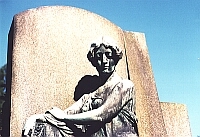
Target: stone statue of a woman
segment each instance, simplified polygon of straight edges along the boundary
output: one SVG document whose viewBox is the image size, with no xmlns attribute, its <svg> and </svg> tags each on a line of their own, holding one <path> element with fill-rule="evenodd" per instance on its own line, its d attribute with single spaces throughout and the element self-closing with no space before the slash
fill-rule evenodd
<svg viewBox="0 0 200 137">
<path fill-rule="evenodd" d="M 23 129 L 23 135 L 31 136 L 31 132 L 38 121 L 49 124 L 57 128 L 62 136 L 67 137 L 69 136 L 78 137 L 138 137 L 136 118 L 134 113 L 135 111 L 135 101 L 134 88 L 133 83 L 129 80 L 124 80 L 116 74 L 115 67 L 118 62 L 122 57 L 122 52 L 116 43 L 110 38 L 106 37 L 102 37 L 99 39 L 93 43 L 92 43 L 89 51 L 87 55 L 88 59 L 97 70 L 99 74 L 97 77 L 98 88 L 94 91 L 88 93 L 79 98 L 74 104 L 65 110 L 62 110 L 56 107 L 52 108 L 53 109 L 47 111 L 43 114 L 39 114 L 33 115 L 27 119 Z"/>
</svg>

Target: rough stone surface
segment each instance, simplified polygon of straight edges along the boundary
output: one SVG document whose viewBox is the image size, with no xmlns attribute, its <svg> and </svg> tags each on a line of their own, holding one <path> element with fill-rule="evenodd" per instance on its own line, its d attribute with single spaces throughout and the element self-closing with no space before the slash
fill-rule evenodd
<svg viewBox="0 0 200 137">
<path fill-rule="evenodd" d="M 148 53 L 148 51 L 144 34 L 140 33 L 132 32 L 124 32 L 126 42 L 125 45 L 128 64 L 129 74 L 130 78 L 133 82 L 135 86 L 136 92 L 136 114 L 138 118 L 138 124 L 139 136 L 142 137 L 165 137 L 167 136 L 166 132 L 163 118 L 158 96 L 156 87 L 153 74 L 151 67 L 150 60 Z"/>
<path fill-rule="evenodd" d="M 53 6 L 51 7 L 42 7 L 25 11 L 14 16 L 13 23 L 11 30 L 13 38 L 13 42 L 9 46 L 13 48 L 12 59 L 7 62 L 12 61 L 12 73 L 11 96 L 11 111 L 10 126 L 11 136 L 16 137 L 21 135 L 23 123 L 27 117 L 36 113 L 43 113 L 53 106 L 57 106 L 64 110 L 66 108 L 73 103 L 73 96 L 74 90 L 79 80 L 85 75 L 91 75 L 96 74 L 96 70 L 87 59 L 87 55 L 91 42 L 98 37 L 103 36 L 110 36 L 118 42 L 122 49 L 124 45 L 123 32 L 120 28 L 104 18 L 90 12 L 77 8 L 62 6 Z M 124 57 L 119 63 L 116 69 L 121 76 L 125 78 L 127 77 L 126 64 Z"/>
<path fill-rule="evenodd" d="M 182 104 L 172 103 L 167 103 L 161 102 L 161 107 L 165 124 L 166 129 L 169 137 L 192 137 L 190 126 L 189 119 L 187 111 L 186 105 Z"/>
</svg>

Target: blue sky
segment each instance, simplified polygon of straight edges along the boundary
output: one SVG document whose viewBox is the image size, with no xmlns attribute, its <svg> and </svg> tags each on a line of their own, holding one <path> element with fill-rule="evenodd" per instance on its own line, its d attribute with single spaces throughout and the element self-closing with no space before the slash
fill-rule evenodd
<svg viewBox="0 0 200 137">
<path fill-rule="evenodd" d="M 0 66 L 2 66 L 6 63 L 7 45 L 7 35 L 14 15 L 22 11 L 32 8 L 49 5 L 61 5 L 72 6 L 88 10 L 104 17 L 116 24 L 124 30 L 141 32 L 145 33 L 150 57 L 158 91 L 160 101 L 165 102 L 169 102 L 182 103 L 187 105 L 193 137 L 200 135 L 200 125 L 199 127 L 200 119 L 200 106 L 199 108 L 200 100 L 200 60 L 197 59 L 200 58 L 200 4 L 200 0 L 140 0 L 112 1 L 111 0 L 105 1 L 98 1 L 60 0 L 47 0 L 49 1 L 37 0 L 32 1 L 24 0 L 0 0 Z"/>
</svg>

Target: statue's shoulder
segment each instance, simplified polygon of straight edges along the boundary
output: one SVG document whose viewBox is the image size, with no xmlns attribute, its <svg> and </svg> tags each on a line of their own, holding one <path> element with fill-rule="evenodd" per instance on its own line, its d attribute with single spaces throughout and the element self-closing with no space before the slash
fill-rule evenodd
<svg viewBox="0 0 200 137">
<path fill-rule="evenodd" d="M 134 86 L 133 82 L 130 80 L 126 79 L 122 79 L 121 82 L 122 85 L 124 86 L 122 87 L 126 89 L 127 88 L 133 88 Z"/>
<path fill-rule="evenodd" d="M 128 79 L 125 79 L 121 77 L 115 72 L 113 76 L 113 79 L 116 79 L 114 81 L 119 84 L 123 87 L 126 88 L 130 88 L 134 87 L 134 85 L 132 81 Z"/>
</svg>

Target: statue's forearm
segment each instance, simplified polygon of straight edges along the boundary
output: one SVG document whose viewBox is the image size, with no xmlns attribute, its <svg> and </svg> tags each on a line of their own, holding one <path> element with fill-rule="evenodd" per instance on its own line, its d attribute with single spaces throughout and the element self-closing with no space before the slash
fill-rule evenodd
<svg viewBox="0 0 200 137">
<path fill-rule="evenodd" d="M 108 108 L 104 107 L 100 107 L 100 108 L 85 112 L 77 114 L 71 115 L 67 115 L 65 119 L 66 121 L 70 121 L 76 124 L 91 124 L 97 122 L 109 122 L 116 114 L 119 109 L 118 107 L 110 107 Z"/>
<path fill-rule="evenodd" d="M 69 115 L 74 114 L 80 113 L 81 109 L 81 108 L 83 105 L 83 101 L 85 98 L 83 95 L 82 98 L 81 98 L 77 101 L 71 105 L 71 106 L 64 110 L 64 112 L 67 114 L 71 114 Z"/>
<path fill-rule="evenodd" d="M 119 111 L 123 105 L 122 104 L 122 85 L 120 84 L 118 85 L 116 85 L 110 92 L 110 93 L 105 100 L 105 102 L 99 108 L 91 110 L 91 111 L 84 112 L 79 114 L 69 115 L 67 116 L 65 120 L 72 121 L 73 123 L 80 124 L 89 124 L 93 122 L 109 122 L 112 118 L 116 116 L 116 115 Z"/>
<path fill-rule="evenodd" d="M 100 113 L 93 110 L 91 111 L 89 111 L 77 114 L 71 115 L 67 115 L 65 119 L 63 120 L 67 121 L 65 122 L 70 121 L 76 124 L 89 124 L 97 122 L 102 122 L 104 118 L 103 118 L 101 114 L 98 114 Z"/>
</svg>

